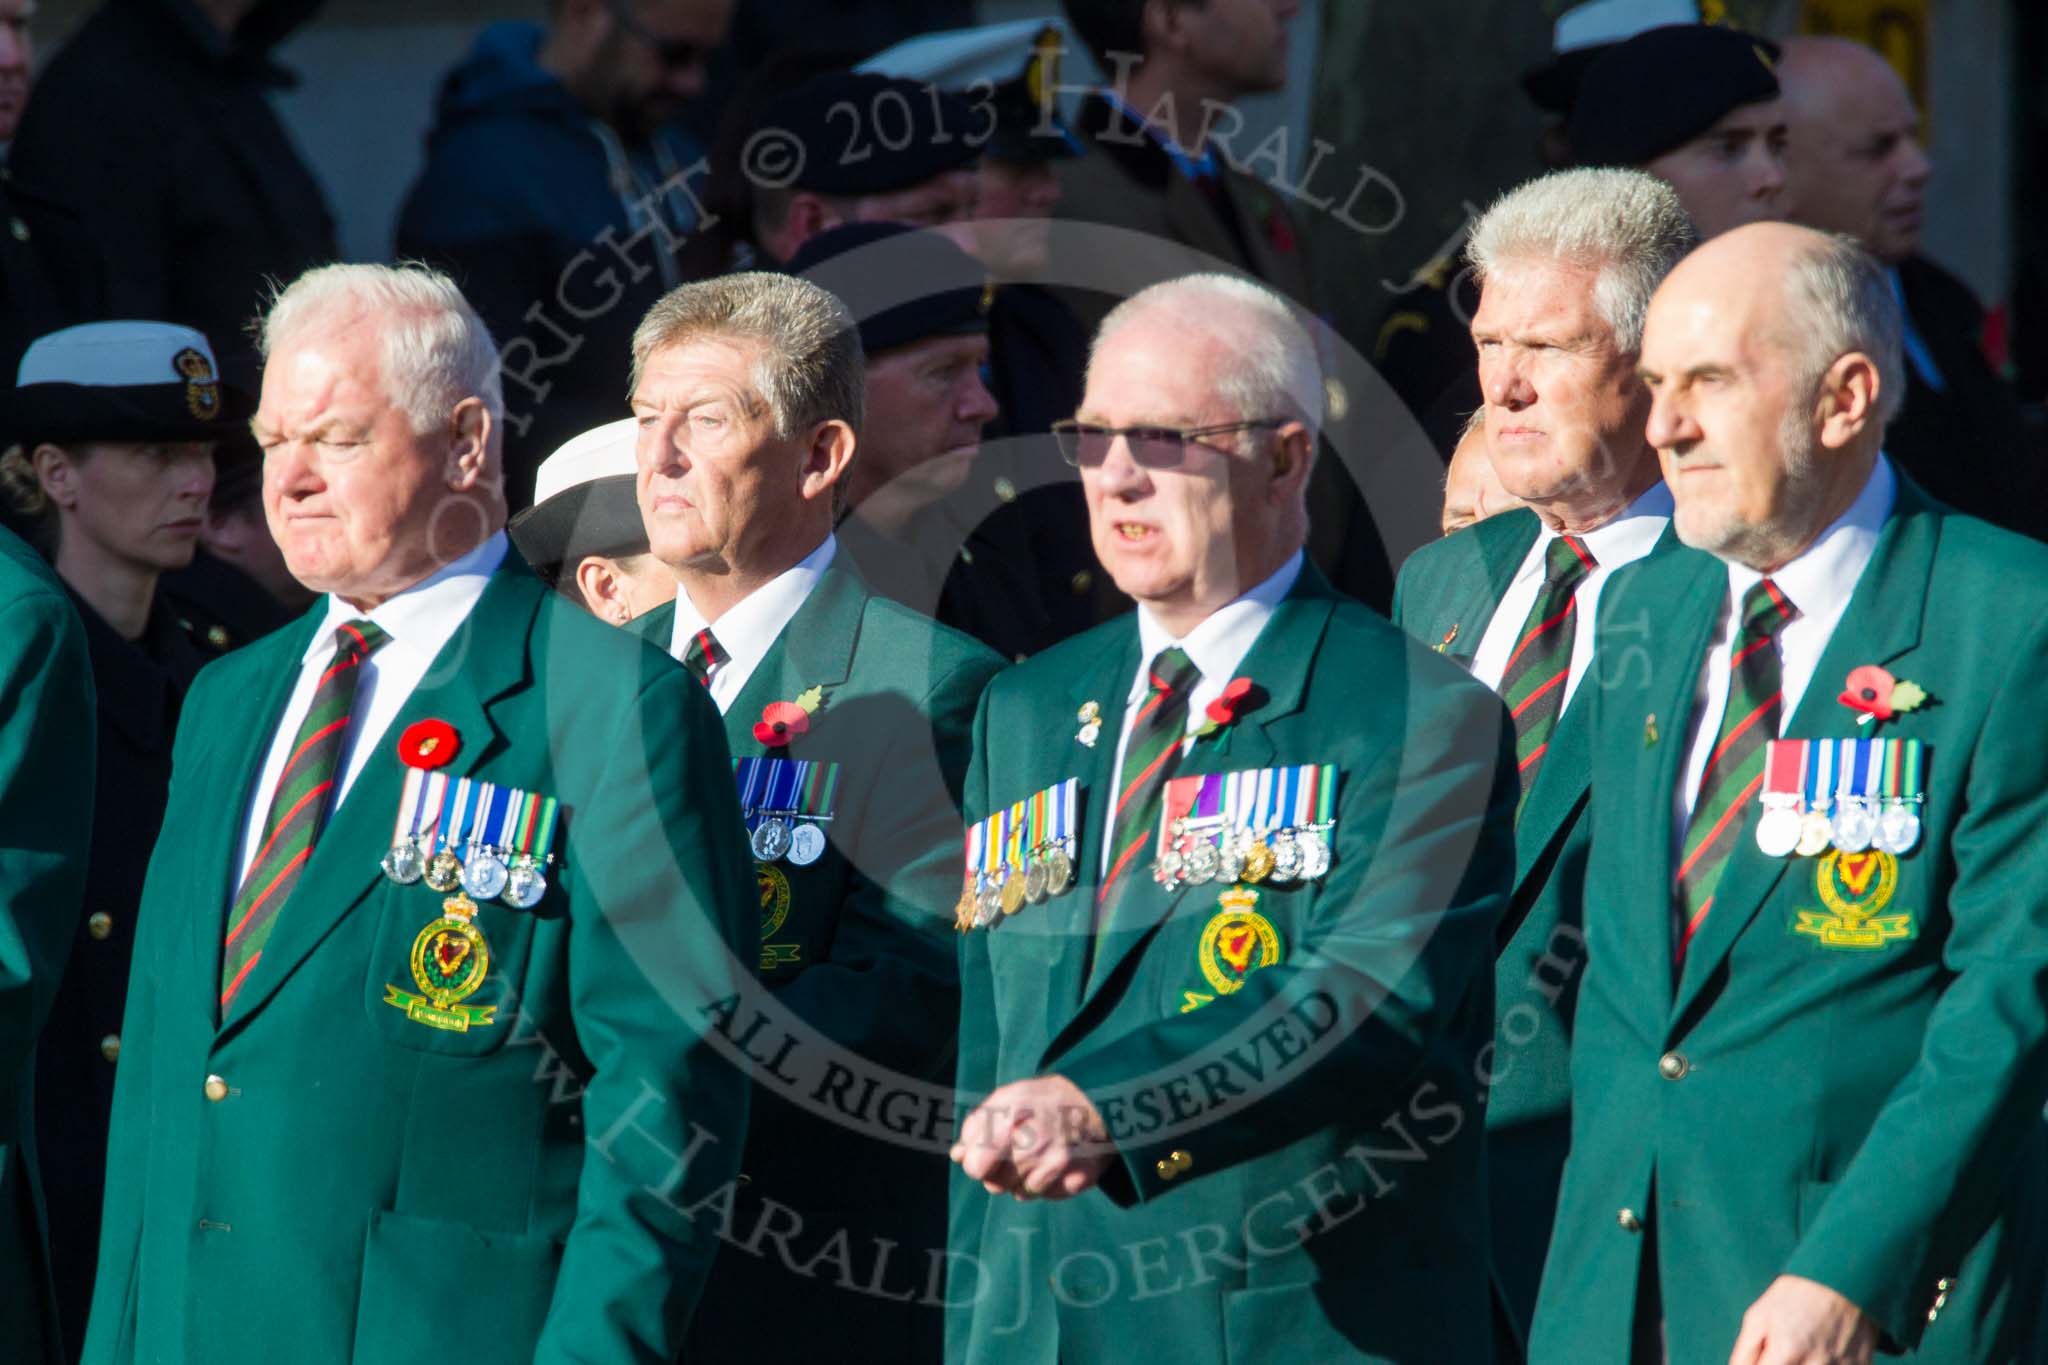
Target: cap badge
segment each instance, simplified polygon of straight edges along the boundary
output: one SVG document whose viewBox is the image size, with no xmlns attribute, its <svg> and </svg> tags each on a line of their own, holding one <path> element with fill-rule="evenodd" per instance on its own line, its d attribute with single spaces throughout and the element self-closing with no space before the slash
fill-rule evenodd
<svg viewBox="0 0 2048 1365">
<path fill-rule="evenodd" d="M 186 381 L 186 404 L 193 417 L 202 421 L 211 421 L 220 414 L 220 393 L 212 363 L 205 354 L 195 348 L 188 347 L 179 351 L 173 359 L 174 370 Z"/>
</svg>

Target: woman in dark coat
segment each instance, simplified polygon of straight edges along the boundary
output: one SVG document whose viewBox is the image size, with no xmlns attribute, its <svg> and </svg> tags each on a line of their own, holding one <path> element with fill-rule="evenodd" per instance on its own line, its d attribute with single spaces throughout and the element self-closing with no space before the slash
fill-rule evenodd
<svg viewBox="0 0 2048 1365">
<path fill-rule="evenodd" d="M 28 348 L 6 407 L 7 430 L 24 438 L 0 454 L 0 488 L 13 519 L 57 569 L 84 624 L 97 692 L 97 785 L 84 918 L 39 1045 L 36 1074 L 36 1137 L 62 1328 L 73 1359 L 81 1342 L 94 1274 L 115 1066 L 143 876 L 167 803 L 176 716 L 192 677 L 218 650 L 158 585 L 161 574 L 191 562 L 214 479 L 214 445 L 238 417 L 205 337 L 191 329 L 153 322 L 113 322 L 74 327 L 40 338 Z"/>
</svg>

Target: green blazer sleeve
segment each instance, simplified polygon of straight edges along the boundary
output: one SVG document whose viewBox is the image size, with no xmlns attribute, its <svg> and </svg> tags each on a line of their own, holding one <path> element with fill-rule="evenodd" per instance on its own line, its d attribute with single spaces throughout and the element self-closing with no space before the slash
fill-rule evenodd
<svg viewBox="0 0 2048 1365">
<path fill-rule="evenodd" d="M 1119 1112 L 1150 1097 L 1168 1107 L 1190 1059 L 1250 1033 L 1259 1018 L 1291 1012 L 1312 1038 L 1337 1040 L 1257 1102 L 1224 1112 L 1203 1134 L 1204 1160 L 1176 1186 L 1274 1151 L 1355 1112 L 1365 1097 L 1394 1095 L 1422 1070 L 1425 1057 L 1454 1016 L 1482 991 L 1490 1013 L 1494 924 L 1505 903 L 1513 873 L 1512 812 L 1517 794 L 1506 714 L 1494 696 L 1415 647 L 1406 726 L 1347 776 L 1338 800 L 1338 851 L 1312 930 L 1283 963 L 1251 974 L 1241 989 L 1200 1009 L 1147 1024 L 1047 1066 L 1087 1091 L 1116 1138 Z M 1167 1144 L 1120 1144 L 1121 1178 L 1106 1178 L 1102 1189 L 1119 1204 L 1144 1200 L 1172 1188 L 1156 1168 Z M 1140 1079 L 1160 1074 L 1175 1077 L 1162 1085 Z"/>
<path fill-rule="evenodd" d="M 1891 1094 L 1856 1155 L 1783 1270 L 1824 1283 L 1859 1305 L 1893 1341 L 1911 1351 L 1926 1328 L 1926 1285 L 1956 1265 L 1999 1211 L 2005 1176 L 2026 1146 L 2040 1143 L 2041 1096 L 2048 1091 L 2048 844 L 2048 746 L 2039 741 L 2040 718 L 2048 699 L 2048 626 L 2037 624 L 2008 669 L 1967 760 L 1967 789 L 1952 840 L 1956 865 L 1947 908 L 1953 922 L 1943 961 L 1955 975 L 1928 1020 L 1917 1063 Z M 1964 766 L 1940 755 L 1943 768 L 1956 773 Z"/>
<path fill-rule="evenodd" d="M 571 880 L 570 991 L 577 1032 L 594 1073 L 581 1102 L 589 1146 L 550 1311 L 534 1356 L 536 1364 L 616 1365 L 674 1359 L 718 1242 L 713 1219 L 692 1219 L 684 1210 L 730 1183 L 738 1171 L 750 1088 L 746 1073 L 719 1052 L 717 1032 L 742 984 L 741 965 L 756 951 L 755 892 L 719 718 L 696 682 L 681 668 L 663 666 L 645 684 L 613 734 L 594 743 L 580 738 L 557 749 L 597 771 L 569 775 L 568 787 L 598 793 L 569 830 Z"/>
<path fill-rule="evenodd" d="M 91 671 L 81 627 L 68 602 L 34 565 L 11 574 L 0 560 L 0 587 L 13 599 L 0 606 L 0 1198 L 8 1212 L 0 1218 L 0 1279 L 8 1288 L 0 1303 L 0 1356 L 58 1359 L 38 1227 L 32 1177 L 32 1083 L 34 1051 L 82 914 L 85 873 L 92 829 L 95 733 Z"/>
</svg>

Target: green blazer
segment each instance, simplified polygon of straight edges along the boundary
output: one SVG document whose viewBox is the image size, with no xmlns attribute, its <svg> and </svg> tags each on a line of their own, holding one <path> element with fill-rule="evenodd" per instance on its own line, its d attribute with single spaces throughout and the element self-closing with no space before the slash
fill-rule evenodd
<svg viewBox="0 0 2048 1365">
<path fill-rule="evenodd" d="M 35 1047 L 81 919 L 94 796 L 95 729 L 93 681 L 82 626 L 55 575 L 22 540 L 0 527 L 0 1285 L 0 1359 L 31 1365 L 67 1359 L 57 1331 L 33 1141 Z"/>
<path fill-rule="evenodd" d="M 760 970 L 776 1001 L 812 1027 L 835 1059 L 793 1087 L 800 1064 L 758 1070 L 733 1247 L 719 1257 L 683 1355 L 690 1361 L 805 1361 L 838 1358 L 859 1342 L 897 1359 L 933 1359 L 940 1349 L 943 1314 L 927 1283 L 929 1255 L 944 1239 L 949 1124 L 930 1124 L 933 1084 L 950 1081 L 958 1008 L 952 909 L 958 896 L 963 827 L 958 799 L 975 705 L 1003 661 L 971 639 L 868 589 L 860 578 L 835 565 L 824 574 L 725 713 L 725 732 L 735 757 L 770 754 L 751 733 L 765 706 L 821 686 L 825 703 L 784 756 L 839 763 L 840 786 L 825 855 L 806 867 L 784 860 L 761 868 Z M 800 1221 L 787 1256 L 744 1244 L 755 1228 L 786 1225 Z M 839 1234 L 848 1239 L 851 1268 L 798 1271 Z M 635 628 L 665 646 L 674 630 L 671 604 L 636 620 Z"/>
<path fill-rule="evenodd" d="M 2041 1359 L 2026 1337 L 2048 1274 L 2048 1159 L 2040 1123 L 2048 1076 L 2048 752 L 2038 735 L 2048 696 L 2048 548 L 1944 509 L 1901 478 L 1895 506 L 1785 734 L 1796 739 L 1870 736 L 1838 698 L 1850 669 L 1870 663 L 1924 686 L 1931 701 L 1876 731 L 1928 744 L 1923 838 L 1898 859 L 1842 867 L 1817 858 L 1768 858 L 1755 846 L 1756 802 L 1674 985 L 1672 977 L 1673 798 L 1685 760 L 1698 680 L 1729 589 L 1724 565 L 1692 550 L 1656 557 L 1619 572 L 1601 595 L 1602 632 L 1643 624 L 1642 656 L 1603 654 L 1592 700 L 1594 785 L 1585 918 L 1592 954 L 1575 1017 L 1573 1139 L 1530 1349 L 1534 1363 L 1626 1363 L 1645 1228 L 1653 1230 L 1672 1361 L 1722 1365 L 1746 1309 L 1780 1273 L 1818 1280 L 1857 1303 L 1912 1360 L 1978 1364 Z M 1812 924 L 1836 908 L 1906 916 L 1911 932 L 1872 950 L 1825 946 Z"/>
<path fill-rule="evenodd" d="M 511 555 L 334 811 L 227 1023 L 217 1023 L 223 924 L 233 892 L 242 816 L 324 601 L 299 622 L 202 670 L 177 730 L 169 811 L 147 876 L 117 1082 L 98 1282 L 84 1359 L 99 1365 L 256 1365 L 287 1352 L 310 1365 L 420 1360 L 453 1351 L 469 1362 L 637 1362 L 674 1359 L 715 1247 L 715 1221 L 688 1213 L 699 1201 L 729 1199 L 743 1139 L 748 1082 L 716 1024 L 732 1015 L 754 963 L 753 893 L 716 714 L 684 669 L 549 592 Z M 412 721 L 446 720 L 461 744 L 447 771 L 559 797 L 561 864 L 532 912 L 484 903 L 474 921 L 490 946 L 490 977 L 466 1003 L 496 1011 L 463 1033 L 427 1027 L 385 1001 L 388 986 L 417 990 L 409 963 L 417 935 L 441 913 L 441 894 L 383 877 L 403 775 L 395 743 Z"/>
<path fill-rule="evenodd" d="M 1103 1113 L 1119 1152 L 1101 1186 L 1073 1200 L 1020 1202 L 955 1175 L 949 1361 L 1484 1361 L 1490 1353 L 1479 1070 L 1492 1030 L 1493 925 L 1507 898 L 1515 785 L 1506 718 L 1499 700 L 1305 567 L 1241 666 L 1264 695 L 1234 723 L 1194 743 L 1182 775 L 1324 762 L 1338 766 L 1332 870 L 1316 883 L 1259 886 L 1255 910 L 1272 934 L 1264 965 L 1234 981 L 1219 963 L 1223 888 L 1211 883 L 1167 892 L 1137 863 L 1109 928 L 1093 930 L 1104 821 L 1127 694 L 1140 663 L 1135 615 L 1092 630 L 1002 674 L 978 714 L 966 806 L 971 819 L 1073 777 L 1080 781 L 1077 886 L 962 937 L 961 1114 L 1001 1083 L 1054 1072 L 1075 1081 Z M 1088 745 L 1076 714 L 1089 701 L 1100 709 L 1100 734 Z"/>
<path fill-rule="evenodd" d="M 1496 994 L 1497 1027 L 1486 1106 L 1494 1288 L 1504 1321 L 1513 1327 L 1513 1341 L 1496 1342 L 1502 1359 L 1518 1359 L 1526 1345 L 1570 1137 L 1570 1035 L 1572 1014 L 1587 957 L 1581 912 L 1589 834 L 1582 817 L 1591 784 L 1589 707 L 1578 704 L 1584 680 L 1562 717 L 1516 822 L 1515 887 L 1497 933 Z M 1419 548 L 1403 566 L 1397 585 L 1392 619 L 1423 643 L 1468 667 L 1541 527 L 1535 513 L 1518 507 Z M 1668 526 L 1653 554 L 1679 546 Z M 1617 635 L 1614 648 L 1627 650 L 1633 638 Z"/>
</svg>

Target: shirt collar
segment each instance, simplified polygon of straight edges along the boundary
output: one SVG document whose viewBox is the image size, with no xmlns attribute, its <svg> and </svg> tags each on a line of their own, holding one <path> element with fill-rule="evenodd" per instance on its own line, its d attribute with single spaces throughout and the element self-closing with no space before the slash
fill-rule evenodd
<svg viewBox="0 0 2048 1365">
<path fill-rule="evenodd" d="M 837 554 L 836 536 L 829 534 L 811 553 L 724 612 L 716 623 L 708 623 L 685 591 L 678 591 L 670 653 L 681 659 L 690 638 L 708 626 L 728 657 L 727 666 L 742 676 L 750 675 L 808 597 Z"/>
<path fill-rule="evenodd" d="M 387 648 L 423 654 L 430 663 L 478 602 L 488 582 L 506 557 L 509 542 L 502 528 L 472 550 L 366 613 L 329 593 L 323 622 L 306 649 L 304 662 L 325 661 L 334 654 L 334 632 L 342 623 L 366 617 L 391 637 Z"/>
<path fill-rule="evenodd" d="M 1177 646 L 1186 652 L 1205 680 L 1228 680 L 1236 671 L 1279 604 L 1292 589 L 1303 567 L 1303 553 L 1298 550 L 1270 577 L 1207 617 L 1183 638 L 1175 640 L 1142 603 L 1137 609 L 1141 657 L 1134 695 L 1146 684 L 1146 668 L 1162 649 Z"/>
<path fill-rule="evenodd" d="M 1826 620 L 1840 616 L 1873 552 L 1879 534 L 1895 498 L 1896 481 L 1888 460 L 1881 452 L 1862 491 L 1846 510 L 1807 550 L 1768 576 L 1806 620 Z M 1746 592 L 1766 575 L 1732 561 L 1728 565 L 1731 599 L 1739 604 Z"/>
<path fill-rule="evenodd" d="M 1192 152 L 1180 146 L 1172 137 L 1125 101 L 1113 88 L 1104 86 L 1099 92 L 1106 102 L 1127 120 L 1139 127 L 1165 152 L 1184 176 L 1193 181 L 1216 177 L 1218 167 L 1213 150 L 1205 147 L 1198 152 Z"/>
<path fill-rule="evenodd" d="M 1673 498 L 1668 486 L 1660 478 L 1613 519 L 1581 536 L 1598 567 L 1617 568 L 1648 555 L 1665 531 L 1673 512 Z M 1548 545 L 1560 534 L 1543 525 L 1519 576 L 1543 574 Z"/>
</svg>

